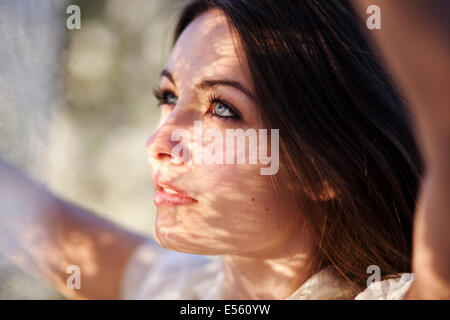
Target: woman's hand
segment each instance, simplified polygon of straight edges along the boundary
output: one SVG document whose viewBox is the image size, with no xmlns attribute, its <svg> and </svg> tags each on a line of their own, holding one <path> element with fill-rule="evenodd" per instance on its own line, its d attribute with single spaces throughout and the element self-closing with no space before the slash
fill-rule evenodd
<svg viewBox="0 0 450 320">
<path fill-rule="evenodd" d="M 375 3 L 381 8 L 381 30 L 367 30 L 369 35 L 376 41 L 401 88 L 415 117 L 417 129 L 417 138 L 426 164 L 426 173 L 415 215 L 413 247 L 413 271 L 416 277 L 406 297 L 412 299 L 450 299 L 450 89 L 450 23 L 447 16 L 450 11 L 450 2 L 446 0 L 412 0 L 402 1 L 380 0 Z M 367 19 L 366 8 L 374 2 L 367 0 L 354 0 L 355 7 L 363 19 Z"/>
</svg>

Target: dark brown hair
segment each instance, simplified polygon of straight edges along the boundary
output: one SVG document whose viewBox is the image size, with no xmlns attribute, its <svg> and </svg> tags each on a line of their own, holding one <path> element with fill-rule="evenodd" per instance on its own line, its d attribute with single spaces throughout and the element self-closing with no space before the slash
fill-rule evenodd
<svg viewBox="0 0 450 320">
<path fill-rule="evenodd" d="M 245 51 L 261 112 L 268 128 L 280 128 L 280 155 L 285 174 L 279 174 L 274 182 L 276 186 L 289 176 L 288 189 L 297 200 L 308 227 L 312 232 L 318 248 L 317 267 L 331 265 L 344 277 L 362 288 L 366 282 L 368 265 L 379 265 L 383 276 L 410 271 L 413 215 L 421 174 L 422 166 L 411 131 L 409 117 L 394 87 L 367 41 L 353 9 L 347 1 L 291 0 L 193 0 L 185 6 L 175 31 L 175 41 L 192 20 L 212 7 L 222 10 Z M 336 194 L 336 198 L 325 200 L 312 199 L 311 194 L 322 194 L 331 188 Z"/>
</svg>

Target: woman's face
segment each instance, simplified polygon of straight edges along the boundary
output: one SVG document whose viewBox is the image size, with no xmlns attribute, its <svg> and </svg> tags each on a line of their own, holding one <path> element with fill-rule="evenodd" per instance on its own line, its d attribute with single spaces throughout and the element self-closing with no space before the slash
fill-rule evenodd
<svg viewBox="0 0 450 320">
<path fill-rule="evenodd" d="M 187 27 L 177 41 L 161 77 L 160 86 L 161 116 L 157 129 L 148 139 L 147 146 L 152 177 L 156 187 L 155 202 L 157 209 L 154 233 L 156 241 L 163 247 L 178 251 L 200 254 L 235 254 L 265 256 L 281 254 L 280 248 L 292 239 L 292 232 L 298 233 L 298 213 L 291 197 L 281 190 L 273 190 L 270 183 L 271 176 L 260 175 L 260 164 L 219 164 L 194 163 L 192 159 L 211 142 L 183 143 L 191 157 L 191 161 L 181 158 L 185 151 L 178 158 L 172 155 L 173 148 L 180 142 L 170 140 L 175 129 L 184 129 L 194 137 L 194 121 L 201 121 L 203 132 L 208 129 L 216 129 L 226 136 L 225 129 L 264 129 L 260 109 L 253 99 L 254 94 L 245 56 L 241 53 L 237 36 L 229 30 L 225 16 L 218 10 L 210 10 L 197 18 Z M 174 189 L 179 193 L 171 195 Z"/>
</svg>

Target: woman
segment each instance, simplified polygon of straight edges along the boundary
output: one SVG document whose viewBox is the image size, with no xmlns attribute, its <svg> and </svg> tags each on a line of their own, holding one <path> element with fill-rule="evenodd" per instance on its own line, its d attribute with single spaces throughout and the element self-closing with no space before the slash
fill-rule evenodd
<svg viewBox="0 0 450 320">
<path fill-rule="evenodd" d="M 221 259 L 208 262 L 199 257 L 165 251 L 152 242 L 127 232 L 45 193 L 10 170 L 2 169 L 3 173 L 29 200 L 25 204 L 11 186 L 0 186 L 12 195 L 3 199 L 17 214 L 2 223 L 2 230 L 11 230 L 25 220 L 30 221 L 35 238 L 29 241 L 14 235 L 12 243 L 2 242 L 2 252 L 22 266 L 39 263 L 34 273 L 44 276 L 69 295 L 92 298 L 279 299 L 306 299 L 403 298 L 414 278 L 411 274 L 412 225 L 421 172 L 421 164 L 411 132 L 408 115 L 399 97 L 366 41 L 351 6 L 343 1 L 253 1 L 195 0 L 189 3 L 182 12 L 175 34 L 175 43 L 155 93 L 160 102 L 161 118 L 158 127 L 147 142 L 157 208 L 154 238 L 162 248 L 198 255 L 219 255 Z M 195 137 L 195 121 L 201 121 L 202 129 L 213 129 L 226 135 L 227 130 L 279 129 L 279 171 L 272 175 L 261 175 L 262 162 L 233 164 L 193 162 L 207 145 L 206 141 L 175 141 L 172 133 L 181 128 Z M 79 290 L 67 290 L 65 268 L 71 264 L 80 265 L 84 286 Z M 366 289 L 369 270 L 379 270 L 383 281 Z M 183 152 L 173 152 L 183 142 Z M 26 226 L 22 223 L 21 234 L 26 235 Z"/>
</svg>

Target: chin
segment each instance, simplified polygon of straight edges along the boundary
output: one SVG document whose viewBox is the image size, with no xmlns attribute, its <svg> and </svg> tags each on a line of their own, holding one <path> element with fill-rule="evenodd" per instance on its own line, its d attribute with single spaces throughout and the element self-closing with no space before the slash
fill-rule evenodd
<svg viewBox="0 0 450 320">
<path fill-rule="evenodd" d="M 182 253 L 200 255 L 222 255 L 230 252 L 224 248 L 212 247 L 205 246 L 205 244 L 195 243 L 196 238 L 191 235 L 186 238 L 178 234 L 170 228 L 165 227 L 159 228 L 155 223 L 154 232 L 154 238 L 158 245 L 165 249 Z M 208 243 L 210 243 L 213 241 L 204 240 Z"/>
</svg>

